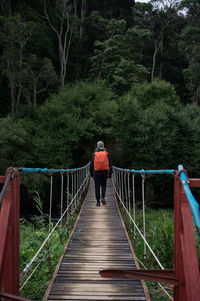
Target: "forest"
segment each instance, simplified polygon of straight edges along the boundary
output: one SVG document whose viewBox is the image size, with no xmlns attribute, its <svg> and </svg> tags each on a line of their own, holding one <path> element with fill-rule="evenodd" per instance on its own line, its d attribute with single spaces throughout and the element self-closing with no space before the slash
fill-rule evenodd
<svg viewBox="0 0 200 301">
<path fill-rule="evenodd" d="M 128 0 L 1 0 L 0 7 L 0 170 L 3 175 L 9 166 L 24 167 L 59 168 L 71 168 L 85 165 L 89 160 L 98 140 L 103 140 L 107 149 L 110 153 L 115 166 L 134 169 L 175 169 L 181 163 L 192 177 L 199 176 L 200 168 L 200 0 L 152 0 L 146 4 Z M 164 195 L 168 190 L 172 180 L 160 179 L 150 181 L 156 200 L 156 191 Z M 165 205 L 169 205 L 169 200 L 165 200 Z"/>
</svg>

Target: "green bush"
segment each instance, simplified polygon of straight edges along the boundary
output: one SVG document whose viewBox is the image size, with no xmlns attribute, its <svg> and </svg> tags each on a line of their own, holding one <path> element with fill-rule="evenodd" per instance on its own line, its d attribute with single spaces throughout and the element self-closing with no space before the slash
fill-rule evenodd
<svg viewBox="0 0 200 301">
<path fill-rule="evenodd" d="M 200 108 L 193 105 L 182 107 L 178 102 L 176 94 L 172 94 L 173 89 L 170 84 L 157 83 L 153 85 L 153 94 L 157 96 L 152 99 L 145 98 L 146 94 L 145 85 L 139 87 L 135 94 L 130 94 L 123 98 L 119 106 L 120 114 L 122 121 L 119 125 L 120 136 L 123 137 L 122 142 L 121 167 L 137 169 L 176 169 L 179 164 L 183 164 L 184 168 L 188 170 L 190 176 L 196 176 L 199 174 L 200 158 L 200 142 L 199 138 L 200 132 Z M 173 184 L 172 178 L 168 176 L 153 177 L 147 176 L 147 191 L 151 191 L 151 203 L 158 202 L 163 205 L 168 205 L 172 202 Z M 147 85 L 146 89 L 151 91 L 151 85 Z M 155 92 L 155 86 L 159 88 Z M 171 103 L 174 98 L 174 105 Z M 169 105 L 169 98 L 171 102 Z"/>
<path fill-rule="evenodd" d="M 52 96 L 41 108 L 38 114 L 38 118 L 34 142 L 35 152 L 35 156 L 40 166 L 52 168 L 77 167 L 88 162 L 91 156 L 86 155 L 85 156 L 89 142 L 94 136 L 107 135 L 112 132 L 112 124 L 115 117 L 116 105 L 114 98 L 114 95 L 109 89 L 104 86 L 103 82 L 91 83 L 80 82 L 73 86 L 67 86 L 58 93 Z M 90 155 L 91 155 L 92 149 L 90 149 Z"/>
</svg>

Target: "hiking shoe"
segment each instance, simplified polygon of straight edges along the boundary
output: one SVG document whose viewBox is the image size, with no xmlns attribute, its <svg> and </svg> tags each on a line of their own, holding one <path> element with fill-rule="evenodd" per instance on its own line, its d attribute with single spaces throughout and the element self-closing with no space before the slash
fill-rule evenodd
<svg viewBox="0 0 200 301">
<path fill-rule="evenodd" d="M 106 205 L 106 202 L 104 198 L 101 200 L 101 201 L 103 205 Z"/>
<path fill-rule="evenodd" d="M 100 201 L 97 201 L 96 206 L 100 207 Z"/>
</svg>

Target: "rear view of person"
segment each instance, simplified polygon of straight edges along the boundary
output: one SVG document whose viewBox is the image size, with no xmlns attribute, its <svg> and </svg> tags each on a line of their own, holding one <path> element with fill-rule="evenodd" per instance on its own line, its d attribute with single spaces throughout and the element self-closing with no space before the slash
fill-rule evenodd
<svg viewBox="0 0 200 301">
<path fill-rule="evenodd" d="M 97 142 L 97 147 L 94 152 L 90 163 L 90 174 L 92 178 L 93 176 L 95 183 L 95 191 L 96 199 L 97 201 L 96 206 L 100 206 L 100 187 L 101 189 L 101 200 L 103 205 L 106 205 L 105 197 L 106 189 L 106 182 L 108 177 L 111 178 L 112 174 L 112 163 L 110 155 L 106 150 L 102 141 L 98 141 L 100 142 Z"/>
</svg>

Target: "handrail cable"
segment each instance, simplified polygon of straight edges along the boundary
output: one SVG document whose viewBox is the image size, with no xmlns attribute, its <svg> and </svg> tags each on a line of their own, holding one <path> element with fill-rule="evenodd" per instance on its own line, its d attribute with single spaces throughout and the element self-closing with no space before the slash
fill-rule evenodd
<svg viewBox="0 0 200 301">
<path fill-rule="evenodd" d="M 45 173 L 49 175 L 51 174 L 64 172 L 65 173 L 69 172 L 73 172 L 85 169 L 86 168 L 89 166 L 89 162 L 88 164 L 84 166 L 79 168 L 69 169 L 55 169 L 39 168 L 26 168 L 24 167 L 18 168 L 19 172 L 26 173 L 41 174 L 45 174 Z"/>
<path fill-rule="evenodd" d="M 159 170 L 148 170 L 140 169 L 142 170 L 128 169 L 124 169 L 117 167 L 113 166 L 113 169 L 115 169 L 119 171 L 126 172 L 134 173 L 137 174 L 141 174 L 141 172 L 144 174 L 170 174 L 175 175 L 176 171 L 175 169 L 171 169 Z"/>
</svg>

